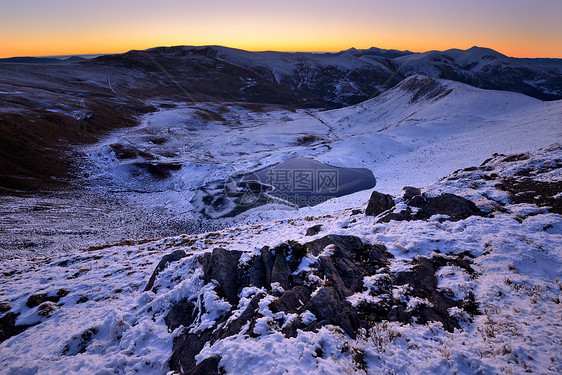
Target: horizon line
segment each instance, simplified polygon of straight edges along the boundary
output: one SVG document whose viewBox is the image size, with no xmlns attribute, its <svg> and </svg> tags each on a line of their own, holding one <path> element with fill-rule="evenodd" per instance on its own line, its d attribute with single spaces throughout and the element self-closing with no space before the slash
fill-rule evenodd
<svg viewBox="0 0 562 375">
<path fill-rule="evenodd" d="M 340 50 L 325 50 L 321 51 L 307 50 L 297 50 L 253 49 L 247 49 L 218 44 L 205 44 L 201 45 L 179 44 L 174 45 L 159 45 L 142 49 L 136 49 L 136 48 L 124 50 L 117 52 L 99 52 L 77 53 L 64 54 L 42 55 L 34 55 L 32 54 L 22 55 L 0 56 L 0 59 L 23 58 L 64 58 L 90 56 L 94 58 L 105 55 L 113 55 L 124 54 L 133 51 L 143 51 L 156 48 L 187 47 L 221 47 L 240 50 L 250 52 L 271 52 L 294 53 L 316 53 L 320 54 L 327 53 L 338 53 L 354 49 L 359 51 L 363 51 L 375 48 L 384 51 L 395 51 L 415 54 L 419 54 L 431 52 L 444 52 L 455 49 L 459 50 L 466 51 L 472 48 L 478 48 L 489 49 L 508 57 L 516 58 L 549 59 L 562 59 L 562 57 L 540 56 L 527 56 L 523 57 L 517 56 L 511 56 L 489 47 L 485 47 L 474 45 L 466 49 L 455 47 L 442 50 L 435 49 L 424 51 L 413 51 L 408 49 L 404 50 L 393 48 L 382 48 L 374 46 L 366 48 L 358 48 L 352 47 Z"/>
</svg>

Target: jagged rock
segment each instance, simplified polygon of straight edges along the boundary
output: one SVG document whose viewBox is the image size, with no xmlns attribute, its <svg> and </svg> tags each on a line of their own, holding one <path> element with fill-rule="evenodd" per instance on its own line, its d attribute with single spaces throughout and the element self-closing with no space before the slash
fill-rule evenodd
<svg viewBox="0 0 562 375">
<path fill-rule="evenodd" d="M 392 208 L 395 204 L 392 196 L 387 194 L 380 193 L 374 190 L 369 200 L 365 211 L 365 215 L 370 216 L 377 216 L 383 212 L 388 210 Z"/>
<path fill-rule="evenodd" d="M 394 256 L 388 252 L 385 246 L 381 244 L 374 244 L 369 246 L 369 251 L 368 255 L 369 261 L 381 267 L 389 264 L 388 258 L 392 258 Z"/>
<path fill-rule="evenodd" d="M 208 358 L 204 360 L 200 363 L 194 368 L 192 370 L 185 373 L 187 375 L 220 375 L 221 373 L 219 370 L 219 363 L 222 357 L 218 356 L 214 356 Z"/>
<path fill-rule="evenodd" d="M 353 256 L 355 250 L 359 248 L 363 248 L 363 242 L 358 237 L 354 236 L 343 236 L 331 234 L 316 240 L 309 242 L 305 244 L 308 252 L 317 257 L 328 245 L 335 245 L 343 254 L 343 256 Z"/>
<path fill-rule="evenodd" d="M 403 194 L 403 198 L 406 202 L 407 201 L 413 198 L 413 197 L 421 195 L 421 192 L 419 188 L 411 187 L 412 186 L 407 186 L 402 188 Z"/>
<path fill-rule="evenodd" d="M 276 255 L 275 260 L 271 272 L 271 283 L 279 283 L 283 289 L 289 289 L 290 285 L 292 272 L 283 252 L 278 251 Z"/>
<path fill-rule="evenodd" d="M 413 262 L 415 265 L 413 271 L 406 271 L 397 273 L 395 283 L 399 285 L 409 284 L 412 289 L 421 297 L 428 297 L 437 289 L 437 280 L 435 276 L 435 269 L 431 261 L 424 257 L 416 257 Z"/>
<path fill-rule="evenodd" d="M 360 289 L 362 285 L 362 280 L 365 273 L 359 268 L 360 267 L 347 258 L 320 256 L 319 259 L 320 268 L 321 272 L 331 284 L 334 289 L 340 298 L 344 298 L 354 293 Z"/>
<path fill-rule="evenodd" d="M 181 326 L 187 327 L 191 325 L 196 317 L 196 313 L 194 304 L 186 299 L 183 299 L 174 304 L 164 319 L 165 322 L 169 330 L 172 331 Z"/>
<path fill-rule="evenodd" d="M 305 236 L 313 236 L 317 234 L 321 231 L 322 227 L 321 223 L 308 228 L 306 232 Z"/>
<path fill-rule="evenodd" d="M 157 276 L 160 272 L 166 268 L 169 263 L 178 261 L 183 258 L 187 256 L 187 253 L 183 250 L 177 250 L 167 255 L 162 258 L 153 272 L 144 291 L 148 291 L 152 289 Z"/>
<path fill-rule="evenodd" d="M 357 330 L 359 327 L 359 320 L 356 312 L 346 300 L 340 300 L 335 289 L 331 287 L 321 287 L 306 305 L 304 309 L 312 312 L 317 317 L 317 321 L 307 328 L 311 330 L 317 329 L 328 324 L 336 325 L 343 329 L 350 337 L 355 338 Z"/>
<path fill-rule="evenodd" d="M 247 286 L 251 285 L 259 288 L 267 286 L 266 279 L 266 272 L 263 261 L 261 256 L 256 256 L 251 259 L 250 263 L 249 268 L 246 274 L 243 278 L 244 280 L 242 281 L 243 285 Z"/>
<path fill-rule="evenodd" d="M 265 283 L 268 287 L 271 283 L 271 271 L 276 258 L 275 254 L 271 252 L 271 250 L 267 246 L 261 249 L 261 258 L 265 273 Z"/>
<path fill-rule="evenodd" d="M 272 250 L 274 254 L 278 254 L 280 252 L 285 255 L 285 256 L 289 262 L 290 269 L 294 271 L 300 263 L 303 257 L 307 255 L 308 251 L 306 246 L 295 241 L 290 240 L 276 247 Z"/>
<path fill-rule="evenodd" d="M 301 309 L 305 304 L 309 302 L 311 293 L 310 289 L 303 286 L 296 286 L 291 289 L 285 292 L 276 300 L 270 305 L 270 309 L 274 312 L 278 312 L 282 311 L 286 313 L 295 313 Z"/>
<path fill-rule="evenodd" d="M 212 334 L 208 330 L 200 334 L 192 334 L 180 335 L 174 339 L 173 350 L 172 355 L 169 361 L 170 369 L 184 373 L 188 373 L 194 370 L 197 365 L 195 358 L 203 348 L 205 344 L 212 339 Z"/>
<path fill-rule="evenodd" d="M 230 303 L 235 305 L 238 301 L 238 289 L 240 285 L 240 274 L 238 264 L 242 251 L 230 251 L 220 248 L 214 248 L 210 257 L 205 263 L 203 268 L 204 272 L 203 280 L 208 283 L 215 279 L 218 283 L 218 289 L 226 298 Z"/>
<path fill-rule="evenodd" d="M 243 326 L 249 322 L 255 316 L 256 312 L 259 307 L 259 302 L 265 295 L 261 293 L 257 293 L 252 299 L 249 305 L 242 313 L 238 318 L 232 321 L 225 327 L 223 327 L 219 334 L 220 338 L 225 338 L 237 334 L 241 331 Z"/>
<path fill-rule="evenodd" d="M 464 256 L 434 255 L 430 258 L 418 257 L 413 260 L 411 270 L 384 277 L 377 282 L 378 294 L 384 297 L 377 303 L 361 303 L 354 307 L 346 298 L 364 290 L 364 276 L 375 275 L 388 265 L 392 256 L 383 245 L 364 244 L 359 237 L 331 234 L 303 245 L 290 241 L 272 249 L 265 247 L 245 265 L 239 265 L 241 252 L 217 248 L 203 259 L 204 281 L 208 283 L 215 279 L 217 283 L 217 291 L 227 298 L 232 305 L 237 305 L 239 299 L 237 293 L 247 286 L 268 287 L 270 293 L 279 296 L 268 305 L 273 313 L 301 314 L 308 309 L 316 318 L 314 322 L 305 324 L 301 315 L 280 329 L 286 337 L 297 337 L 299 329 L 314 331 L 326 325 L 337 325 L 350 337 L 355 338 L 359 328 L 367 328 L 374 322 L 388 320 L 398 321 L 404 323 L 434 321 L 442 322 L 445 329 L 451 331 L 458 327 L 457 321 L 449 316 L 448 311 L 453 306 L 460 307 L 464 302 L 451 300 L 437 289 L 436 269 L 444 265 L 459 264 L 469 268 L 468 261 Z M 195 358 L 204 346 L 240 333 L 245 326 L 249 328 L 247 334 L 252 335 L 258 315 L 260 302 L 268 292 L 262 291 L 255 295 L 241 314 L 234 319 L 228 314 L 219 318 L 213 328 L 196 334 L 185 331 L 175 339 L 170 364 L 172 370 L 188 373 L 197 369 Z M 171 330 L 181 325 L 188 326 L 193 323 L 195 316 L 204 312 L 193 304 L 183 300 L 174 305 L 164 320 Z M 318 256 L 318 261 L 310 266 L 326 281 L 315 292 L 293 273 L 307 252 Z M 408 309 L 406 300 L 392 297 L 394 286 L 409 285 L 405 292 L 407 297 L 427 299 L 427 303 L 420 303 L 413 309 Z M 270 284 L 278 282 L 286 291 L 272 293 Z M 200 363 L 201 367 L 213 372 L 219 359 L 209 368 Z M 328 245 L 333 245 L 324 255 L 320 255 Z"/>
</svg>

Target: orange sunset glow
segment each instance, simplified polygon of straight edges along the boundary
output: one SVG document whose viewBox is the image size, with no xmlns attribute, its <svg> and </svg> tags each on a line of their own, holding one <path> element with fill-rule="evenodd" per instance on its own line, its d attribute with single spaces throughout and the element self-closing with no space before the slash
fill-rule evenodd
<svg viewBox="0 0 562 375">
<path fill-rule="evenodd" d="M 489 1 L 455 2 L 436 0 L 421 2 L 400 0 L 391 2 L 356 0 L 346 2 L 330 1 L 287 1 L 278 3 L 249 0 L 235 2 L 217 1 L 200 2 L 167 0 L 158 2 L 124 0 L 116 2 L 105 0 L 94 2 L 56 0 L 47 2 L 31 0 L 23 2 L 2 2 L 0 14 L 0 57 L 116 53 L 165 45 L 222 45 L 250 50 L 315 51 L 337 51 L 351 47 L 362 48 L 376 47 L 416 51 L 441 50 L 452 48 L 468 48 L 474 45 L 492 48 L 507 55 L 518 57 L 562 57 L 562 27 L 558 17 L 562 14 L 562 2 L 556 0 L 534 1 Z"/>
</svg>

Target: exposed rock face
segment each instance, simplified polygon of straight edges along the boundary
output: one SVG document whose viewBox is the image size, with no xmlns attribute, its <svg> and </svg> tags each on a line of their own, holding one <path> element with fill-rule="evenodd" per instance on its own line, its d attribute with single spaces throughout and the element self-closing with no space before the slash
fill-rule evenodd
<svg viewBox="0 0 562 375">
<path fill-rule="evenodd" d="M 384 194 L 374 191 L 371 195 L 366 208 L 365 215 L 370 216 L 376 216 L 389 209 L 395 205 L 392 195 Z"/>
<path fill-rule="evenodd" d="M 221 295 L 224 295 L 230 303 L 236 302 L 238 298 L 237 295 L 240 283 L 240 273 L 238 269 L 238 262 L 242 253 L 239 251 L 230 251 L 220 248 L 213 249 L 213 251 L 209 259 L 204 262 L 204 281 L 208 283 L 214 280 L 218 282 L 217 288 Z"/>
<path fill-rule="evenodd" d="M 471 271 L 469 260 L 462 257 L 447 256 L 430 258 L 418 257 L 412 261 L 411 270 L 392 274 L 388 270 L 389 260 L 392 256 L 383 245 L 363 243 L 359 237 L 332 234 L 304 244 L 291 241 L 274 248 L 265 247 L 247 263 L 240 265 L 241 252 L 216 248 L 201 259 L 204 273 L 203 282 L 216 284 L 214 290 L 233 306 L 238 306 L 241 291 L 247 287 L 264 288 L 254 295 L 234 317 L 231 312 L 217 318 L 213 327 L 198 332 L 190 330 L 205 311 L 206 306 L 182 299 L 172 307 L 165 320 L 170 330 L 185 327 L 175 339 L 170 365 L 171 369 L 191 374 L 218 371 L 219 358 L 208 359 L 197 364 L 194 357 L 207 345 L 242 332 L 252 337 L 259 335 L 257 325 L 265 307 L 274 317 L 293 315 L 292 319 L 283 324 L 283 318 L 273 318 L 271 325 L 288 337 L 296 337 L 299 330 L 314 331 L 326 325 L 335 325 L 353 339 L 360 328 L 367 328 L 376 321 L 394 320 L 406 323 L 413 322 L 438 321 L 443 323 L 444 328 L 451 331 L 458 326 L 457 320 L 448 316 L 448 308 L 462 306 L 464 302 L 452 300 L 437 289 L 436 270 L 443 265 L 454 264 Z M 364 277 L 382 275 L 377 294 L 359 303 L 355 302 L 357 295 L 370 295 L 375 292 L 364 285 Z M 299 267 L 306 255 L 308 264 L 306 271 Z M 397 287 L 405 290 L 402 297 L 393 292 Z M 418 302 L 413 305 L 408 298 Z"/>
</svg>

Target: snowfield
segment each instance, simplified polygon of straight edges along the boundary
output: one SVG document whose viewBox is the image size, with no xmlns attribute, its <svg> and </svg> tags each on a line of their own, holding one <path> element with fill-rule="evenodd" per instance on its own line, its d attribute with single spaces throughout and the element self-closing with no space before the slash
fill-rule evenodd
<svg viewBox="0 0 562 375">
<path fill-rule="evenodd" d="M 204 103 L 171 109 L 164 109 L 146 116 L 141 126 L 117 131 L 111 137 L 85 150 L 90 157 L 84 167 L 97 191 L 110 191 L 135 202 L 140 206 L 162 210 L 172 217 L 199 219 L 191 202 L 198 188 L 215 181 L 226 181 L 230 176 L 245 172 L 255 172 L 295 157 L 309 157 L 333 166 L 371 169 L 377 181 L 376 190 L 396 195 L 404 185 L 426 185 L 458 169 L 479 163 L 494 153 L 519 153 L 546 146 L 562 137 L 562 101 L 545 102 L 516 93 L 478 89 L 464 84 L 420 76 L 413 76 L 375 98 L 355 106 L 329 111 L 267 109 L 260 111 L 250 111 L 235 105 Z M 310 210 L 301 210 L 291 213 L 289 206 L 280 212 L 268 206 L 249 212 L 248 222 L 268 221 L 289 215 L 300 216 L 331 211 L 336 206 L 360 205 L 367 200 L 369 192 L 363 192 L 329 201 Z M 176 166 L 165 179 L 156 178 L 141 167 L 146 164 Z"/>
<path fill-rule="evenodd" d="M 562 312 L 560 305 L 562 262 L 562 216 L 551 211 L 558 210 L 562 178 L 562 144 L 514 156 L 496 155 L 479 167 L 463 169 L 422 189 L 427 198 L 449 192 L 470 199 L 484 214 L 457 221 L 438 215 L 426 220 L 380 222 L 353 209 L 364 210 L 364 203 L 334 208 L 328 213 L 232 227 L 221 231 L 172 237 L 146 242 L 126 243 L 98 249 L 81 250 L 43 259 L 5 259 L 0 266 L 5 281 L 0 286 L 0 297 L 4 314 L 18 314 L 15 325 L 31 325 L 24 331 L 5 340 L 0 346 L 1 371 L 6 374 L 133 373 L 167 373 L 175 340 L 186 334 L 218 331 L 242 315 L 256 298 L 255 318 L 237 333 L 206 344 L 194 360 L 200 364 L 208 360 L 218 361 L 217 367 L 230 374 L 300 374 L 383 373 L 418 374 L 453 373 L 528 373 L 556 374 L 561 372 Z M 265 288 L 247 287 L 238 292 L 236 305 L 217 293 L 216 282 L 205 282 L 204 257 L 216 248 L 243 251 L 239 265 L 249 264 L 265 245 L 273 248 L 290 240 L 305 243 L 331 234 L 358 236 L 364 243 L 384 245 L 391 256 L 388 267 L 381 268 L 377 275 L 364 278 L 362 291 L 348 299 L 374 305 L 393 297 L 413 312 L 430 302 L 414 296 L 407 286 L 394 288 L 392 297 L 377 293 L 381 282 L 411 268 L 411 262 L 418 257 L 465 256 L 474 272 L 452 265 L 441 266 L 435 273 L 438 288 L 458 301 L 473 294 L 477 309 L 452 308 L 448 312 L 460 325 L 450 332 L 439 322 L 409 323 L 379 321 L 352 337 L 341 328 L 328 324 L 314 330 L 298 330 L 294 337 L 287 337 L 282 330 L 296 320 L 312 325 L 318 318 L 308 310 L 289 315 L 271 310 L 284 291 L 279 283 Z M 185 299 L 200 309 L 191 324 L 169 330 L 166 320 L 173 306 Z M 335 248 L 328 246 L 320 255 L 306 254 L 296 271 L 308 275 L 305 283 L 319 292 L 325 282 L 311 271 L 321 257 L 334 257 Z M 182 249 L 187 254 L 164 265 L 154 279 L 154 286 L 145 291 L 150 276 L 163 256 Z M 407 206 L 401 195 L 395 195 L 395 212 Z M 315 225 L 322 225 L 318 234 L 305 236 L 306 230 Z M 512 189 L 532 180 L 517 193 Z M 532 196 L 524 195 L 531 188 Z"/>
</svg>

